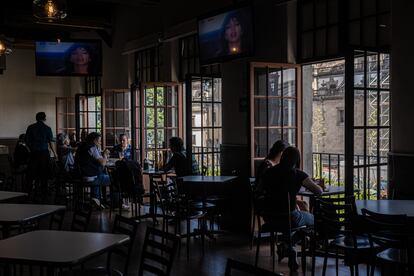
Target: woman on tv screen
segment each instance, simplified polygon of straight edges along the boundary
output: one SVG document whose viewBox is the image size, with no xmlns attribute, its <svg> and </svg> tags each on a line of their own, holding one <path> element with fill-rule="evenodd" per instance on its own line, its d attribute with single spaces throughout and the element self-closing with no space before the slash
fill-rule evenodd
<svg viewBox="0 0 414 276">
<path fill-rule="evenodd" d="M 216 56 L 222 56 L 236 54 L 240 54 L 246 50 L 246 40 L 243 36 L 244 28 L 244 22 L 242 17 L 239 13 L 235 11 L 227 14 L 223 22 L 221 29 L 221 47 L 220 51 Z"/>
<path fill-rule="evenodd" d="M 86 74 L 84 75 L 92 74 L 96 74 L 96 69 L 94 65 L 93 51 L 88 45 L 84 44 L 74 44 L 66 53 L 65 61 L 67 73 L 72 74 Z"/>
</svg>

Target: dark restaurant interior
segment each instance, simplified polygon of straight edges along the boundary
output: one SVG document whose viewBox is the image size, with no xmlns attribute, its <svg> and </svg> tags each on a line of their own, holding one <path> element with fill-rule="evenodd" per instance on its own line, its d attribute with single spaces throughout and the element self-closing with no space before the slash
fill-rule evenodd
<svg viewBox="0 0 414 276">
<path fill-rule="evenodd" d="M 198 1 L 176 0 L 19 0 L 0 3 L 0 275 L 358 275 L 414 275 L 414 187 L 411 182 L 414 163 L 414 129 L 410 128 L 414 114 L 411 80 L 414 39 L 411 35 L 414 1 L 382 0 L 222 0 Z"/>
</svg>

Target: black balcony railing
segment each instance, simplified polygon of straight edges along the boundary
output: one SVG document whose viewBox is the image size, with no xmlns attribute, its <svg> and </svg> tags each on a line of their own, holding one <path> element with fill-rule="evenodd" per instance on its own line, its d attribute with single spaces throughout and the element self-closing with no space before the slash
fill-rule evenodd
<svg viewBox="0 0 414 276">
<path fill-rule="evenodd" d="M 199 170 L 202 175 L 204 175 L 215 176 L 220 175 L 220 159 L 221 155 L 220 148 L 218 147 L 207 147 L 193 146 L 192 149 L 192 153 L 196 160 L 199 166 Z"/>
<path fill-rule="evenodd" d="M 365 158 L 364 155 L 354 155 L 354 188 L 357 192 L 358 198 L 373 199 L 386 197 L 387 179 L 387 157 L 378 157 L 374 155 L 367 155 Z M 335 186 L 344 186 L 345 160 L 345 156 L 341 153 L 329 153 L 313 152 L 312 157 L 313 173 L 313 177 L 319 179 L 324 179 L 326 185 Z M 380 193 L 378 196 L 378 184 Z M 380 176 L 378 180 L 378 171 Z"/>
</svg>

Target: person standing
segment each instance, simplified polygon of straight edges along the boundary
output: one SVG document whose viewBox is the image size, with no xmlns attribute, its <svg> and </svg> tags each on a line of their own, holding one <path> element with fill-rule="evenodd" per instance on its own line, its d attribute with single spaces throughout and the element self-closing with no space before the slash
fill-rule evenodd
<svg viewBox="0 0 414 276">
<path fill-rule="evenodd" d="M 54 141 L 51 128 L 45 124 L 46 119 L 46 115 L 43 111 L 36 114 L 36 123 L 29 125 L 27 129 L 25 138 L 26 144 L 30 150 L 30 157 L 28 169 L 27 184 L 28 184 L 27 189 L 30 193 L 32 190 L 33 180 L 35 183 L 35 190 L 38 191 L 39 185 L 43 201 L 47 198 L 47 183 L 51 167 L 49 147 L 55 156 L 56 156 L 51 143 Z"/>
</svg>

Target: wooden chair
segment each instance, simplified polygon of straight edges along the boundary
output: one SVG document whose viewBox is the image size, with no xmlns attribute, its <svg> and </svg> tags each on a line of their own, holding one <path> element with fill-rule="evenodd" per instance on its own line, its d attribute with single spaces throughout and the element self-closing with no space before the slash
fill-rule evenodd
<svg viewBox="0 0 414 276">
<path fill-rule="evenodd" d="M 246 273 L 242 275 L 249 274 L 253 276 L 282 276 L 283 274 L 276 273 L 245 263 L 235 260 L 228 258 L 230 259 L 227 259 L 226 267 L 225 276 L 233 276 L 232 272 L 235 271 L 239 271 L 244 273 Z"/>
<path fill-rule="evenodd" d="M 180 238 L 177 236 L 151 227 L 147 227 L 145 238 L 141 255 L 141 259 L 140 264 L 138 275 L 140 276 L 144 275 L 144 272 L 151 273 L 155 275 L 164 276 L 169 276 L 171 272 L 175 256 L 177 251 Z"/>
<path fill-rule="evenodd" d="M 189 259 L 190 251 L 190 237 L 197 234 L 195 232 L 191 233 L 191 220 L 197 220 L 202 223 L 199 225 L 201 230 L 200 232 L 202 244 L 202 251 L 204 254 L 205 228 L 206 230 L 205 219 L 206 212 L 198 208 L 191 205 L 191 201 L 186 197 L 179 195 L 174 183 L 168 184 L 165 180 L 154 178 L 152 183 L 156 196 L 156 205 L 160 207 L 162 213 L 161 215 L 163 219 L 162 226 L 163 231 L 168 232 L 168 223 L 171 219 L 175 222 L 174 234 L 179 234 L 180 238 L 186 238 L 187 260 Z M 186 230 L 185 234 L 181 234 L 181 221 L 186 221 Z"/>
<path fill-rule="evenodd" d="M 62 230 L 65 213 L 65 210 L 61 210 L 52 214 L 49 224 L 49 230 Z"/>
<path fill-rule="evenodd" d="M 345 261 L 345 264 L 349 266 L 351 275 L 358 274 L 358 264 L 369 262 L 369 256 L 370 244 L 367 236 L 362 234 L 357 227 L 357 217 L 354 196 L 342 198 L 318 198 L 315 200 L 314 213 L 315 222 L 314 229 L 314 233 L 312 236 L 312 276 L 315 272 L 316 247 L 318 243 L 322 242 L 324 246 L 324 259 L 322 275 L 326 275 L 327 261 L 329 253 L 329 248 L 334 248 L 335 252 L 336 268 L 336 275 L 338 275 L 339 267 L 338 261 L 339 257 L 343 257 Z M 345 254 L 340 256 L 339 251 Z"/>
<path fill-rule="evenodd" d="M 364 227 L 367 231 L 371 247 L 371 259 L 372 257 L 371 275 L 374 275 L 376 262 L 382 265 L 388 264 L 396 269 L 396 275 L 401 275 L 407 269 L 410 275 L 413 275 L 413 269 L 414 261 L 409 238 L 409 233 L 407 215 L 403 214 L 395 215 L 387 215 L 373 212 L 363 208 L 361 212 L 363 216 Z M 379 245 L 379 247 L 373 245 Z"/>
<path fill-rule="evenodd" d="M 84 208 L 76 210 L 75 211 L 73 215 L 73 217 L 70 229 L 72 231 L 78 231 L 83 232 L 87 231 L 89 224 L 92 212 L 92 207 L 89 205 Z"/>
</svg>

